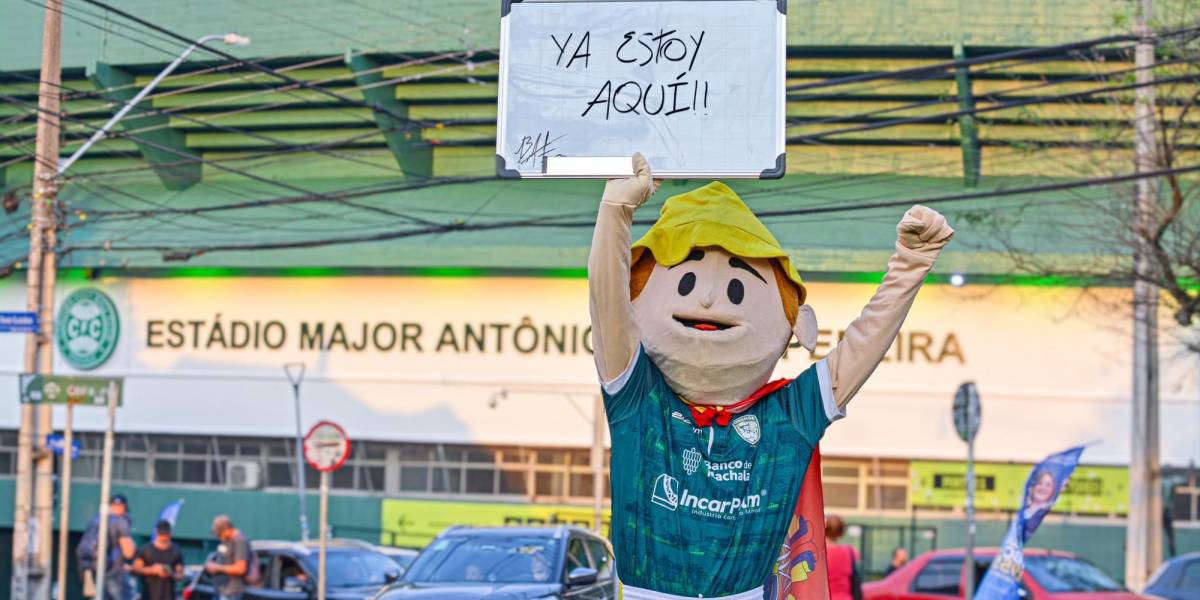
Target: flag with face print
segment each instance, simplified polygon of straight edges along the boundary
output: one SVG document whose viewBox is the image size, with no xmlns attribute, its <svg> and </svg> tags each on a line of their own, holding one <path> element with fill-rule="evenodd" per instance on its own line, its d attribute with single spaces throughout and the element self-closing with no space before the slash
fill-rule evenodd
<svg viewBox="0 0 1200 600">
<path fill-rule="evenodd" d="M 1050 456 L 1034 467 L 1027 481 L 1021 509 L 1013 520 L 997 555 L 990 566 L 975 595 L 975 600 L 1018 600 L 1024 565 L 1023 548 L 1062 492 L 1079 460 L 1084 447 L 1076 447 Z"/>
</svg>

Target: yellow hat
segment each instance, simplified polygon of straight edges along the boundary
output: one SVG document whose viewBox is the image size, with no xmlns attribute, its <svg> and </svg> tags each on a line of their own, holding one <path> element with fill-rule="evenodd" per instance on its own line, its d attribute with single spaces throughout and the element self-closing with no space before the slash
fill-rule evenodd
<svg viewBox="0 0 1200 600">
<path fill-rule="evenodd" d="M 734 255 L 746 258 L 776 259 L 787 275 L 798 288 L 800 305 L 805 302 L 806 290 L 800 276 L 790 261 L 789 257 L 775 238 L 732 189 L 723 183 L 715 181 L 700 188 L 668 198 L 662 207 L 658 221 L 632 247 L 632 264 L 636 264 L 643 251 L 649 250 L 660 265 L 672 266 L 683 261 L 694 247 L 719 247 Z"/>
</svg>

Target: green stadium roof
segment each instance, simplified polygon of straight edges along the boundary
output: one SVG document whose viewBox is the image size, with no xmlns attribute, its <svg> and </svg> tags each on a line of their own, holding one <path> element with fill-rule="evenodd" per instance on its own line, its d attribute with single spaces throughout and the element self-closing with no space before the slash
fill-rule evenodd
<svg viewBox="0 0 1200 600">
<path fill-rule="evenodd" d="M 591 221 L 603 183 L 588 181 L 500 181 L 493 178 L 498 3 L 494 0 L 293 2 L 284 6 L 259 0 L 160 2 L 118 2 L 116 6 L 188 37 L 234 30 L 253 38 L 253 46 L 230 50 L 352 100 L 350 104 L 199 53 L 145 102 L 142 113 L 123 124 L 136 137 L 103 141 L 72 169 L 62 195 L 68 209 L 63 267 L 165 272 L 284 271 L 298 273 L 472 269 L 580 274 L 586 263 Z M 806 273 L 877 273 L 883 269 L 903 207 L 829 213 L 829 207 L 942 196 L 1087 176 L 1098 158 L 1070 144 L 1102 135 L 1104 124 L 1127 120 L 1126 105 L 1115 103 L 1045 102 L 979 114 L 982 181 L 965 189 L 960 124 L 946 118 L 829 136 L 814 144 L 809 137 L 882 119 L 936 115 L 957 110 L 959 97 L 953 77 L 883 80 L 788 96 L 788 176 L 781 181 L 732 183 L 755 211 L 822 209 L 811 214 L 770 218 L 767 222 Z M 819 82 L 849 75 L 891 72 L 948 61 L 957 42 L 973 57 L 1002 48 L 1054 45 L 1117 33 L 1116 5 L 1100 1 L 1012 2 L 966 8 L 959 1 L 850 1 L 832 3 L 792 1 L 789 11 L 789 85 Z M 69 3 L 64 24 L 65 156 L 112 113 L 114 101 L 144 85 L 183 45 L 88 4 Z M 29 191 L 41 7 L 13 0 L 0 6 L 0 20 L 15 25 L 0 43 L 0 93 L 13 100 L 0 105 L 0 188 L 24 199 Z M 1035 211 L 1070 213 L 1064 202 L 1080 191 L 943 204 L 961 240 L 939 265 L 941 272 L 1006 273 L 1010 265 L 987 241 L 988 211 L 1039 202 L 1012 231 L 1013 238 L 1048 255 L 1085 260 L 1094 250 L 1039 227 Z M 1028 64 L 997 64 L 971 78 L 970 88 L 979 107 L 1087 89 L 1089 76 L 1130 67 L 1120 59 L 1099 63 L 1065 57 Z M 366 103 L 363 91 L 408 110 L 432 152 L 434 186 L 405 176 Z M 27 198 L 0 233 L 0 261 L 18 260 L 26 251 Z M 373 67 L 383 86 L 360 88 L 346 56 Z M 668 182 L 655 201 L 703 182 Z M 246 244 L 283 245 L 271 250 L 211 250 Z M 203 166 L 179 158 L 179 153 L 203 158 Z M 337 240 L 337 244 L 303 247 L 315 240 Z M 409 235 L 433 227 L 437 234 Z M 650 206 L 638 218 L 653 219 Z"/>
</svg>

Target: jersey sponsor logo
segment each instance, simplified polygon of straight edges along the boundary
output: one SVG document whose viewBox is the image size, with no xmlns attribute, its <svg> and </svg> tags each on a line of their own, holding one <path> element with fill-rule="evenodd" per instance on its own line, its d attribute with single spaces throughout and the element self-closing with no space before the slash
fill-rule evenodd
<svg viewBox="0 0 1200 600">
<path fill-rule="evenodd" d="M 658 476 L 655 481 L 651 499 L 654 504 L 664 507 L 671 511 L 675 511 L 678 507 L 679 499 L 678 494 L 679 484 L 678 480 L 671 476 L 664 473 Z"/>
<path fill-rule="evenodd" d="M 751 445 L 756 445 L 761 437 L 761 429 L 760 424 L 756 415 L 744 415 L 733 420 L 731 425 L 736 433 L 745 441 Z"/>
<path fill-rule="evenodd" d="M 711 479 L 718 481 L 750 481 L 750 473 L 753 463 L 749 461 L 735 460 L 737 461 L 719 462 L 715 462 L 704 461 L 707 474 Z"/>
<path fill-rule="evenodd" d="M 696 448 L 690 448 L 682 453 L 682 465 L 685 471 L 689 476 L 695 473 L 698 469 L 701 459 L 701 454 Z"/>
<path fill-rule="evenodd" d="M 665 473 L 659 475 L 654 482 L 651 500 L 654 504 L 674 512 L 680 507 L 689 508 L 693 514 L 714 518 L 735 519 L 742 515 L 757 512 L 763 508 L 766 491 L 762 489 L 759 493 L 725 499 L 693 495 L 686 487 L 680 492 L 679 480 Z"/>
<path fill-rule="evenodd" d="M 696 448 L 692 447 L 681 453 L 681 464 L 685 473 L 690 476 L 700 470 L 700 464 L 704 466 L 705 474 L 710 478 L 716 481 L 749 481 L 753 462 L 740 460 L 721 462 L 713 462 L 706 460 Z"/>
</svg>

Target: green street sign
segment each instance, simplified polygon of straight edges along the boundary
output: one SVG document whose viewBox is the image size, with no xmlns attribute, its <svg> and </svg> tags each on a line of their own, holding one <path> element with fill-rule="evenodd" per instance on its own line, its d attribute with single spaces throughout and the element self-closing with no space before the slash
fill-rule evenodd
<svg viewBox="0 0 1200 600">
<path fill-rule="evenodd" d="M 21 404 L 71 404 L 87 406 L 107 406 L 110 390 L 115 386 L 118 405 L 122 403 L 122 394 L 123 378 L 115 377 L 89 377 L 22 374 L 19 380 Z"/>
<path fill-rule="evenodd" d="M 59 350 L 66 361 L 76 369 L 91 370 L 103 365 L 115 351 L 120 333 L 120 319 L 116 306 L 108 296 L 98 289 L 87 288 L 74 291 L 64 301 L 57 314 L 56 335 Z"/>
</svg>

